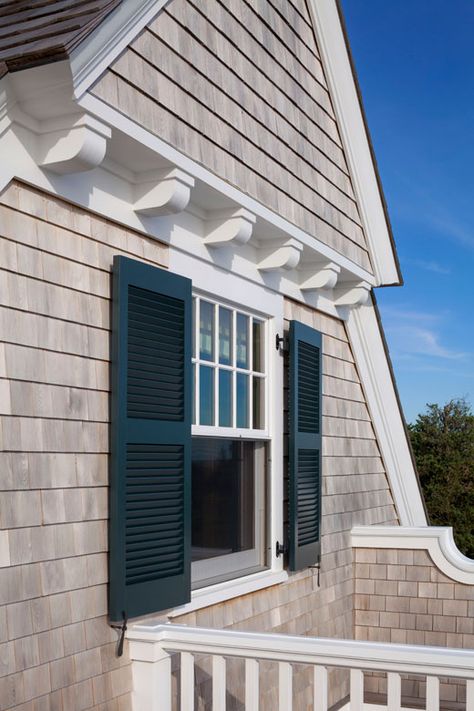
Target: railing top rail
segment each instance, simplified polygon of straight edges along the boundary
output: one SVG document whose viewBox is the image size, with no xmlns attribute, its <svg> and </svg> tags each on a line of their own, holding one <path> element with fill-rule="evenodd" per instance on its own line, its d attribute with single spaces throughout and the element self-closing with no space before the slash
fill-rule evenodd
<svg viewBox="0 0 474 711">
<path fill-rule="evenodd" d="M 215 654 L 223 656 L 260 659 L 298 663 L 403 673 L 414 673 L 470 679 L 474 679 L 474 650 L 370 642 L 294 636 L 270 633 L 257 633 L 232 630 L 219 630 L 170 624 L 135 625 L 129 629 L 127 636 L 131 643 L 131 657 L 136 660 L 155 661 L 165 652 L 191 652 L 197 654 Z"/>
</svg>

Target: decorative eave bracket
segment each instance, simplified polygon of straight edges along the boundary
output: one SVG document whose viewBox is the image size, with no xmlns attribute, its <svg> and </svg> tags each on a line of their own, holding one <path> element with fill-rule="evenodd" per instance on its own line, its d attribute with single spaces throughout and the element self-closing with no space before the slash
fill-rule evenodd
<svg viewBox="0 0 474 711">
<path fill-rule="evenodd" d="M 363 305 L 366 303 L 369 297 L 371 287 L 366 281 L 360 281 L 362 282 L 351 283 L 347 283 L 334 291 L 334 305 L 340 307 L 355 307 Z"/>
<path fill-rule="evenodd" d="M 315 264 L 313 269 L 309 272 L 303 272 L 300 284 L 300 289 L 305 293 L 316 292 L 323 290 L 334 289 L 337 283 L 338 278 L 342 268 L 333 262 L 326 262 L 328 263 Z"/>
<path fill-rule="evenodd" d="M 292 270 L 298 265 L 301 255 L 303 249 L 303 245 L 295 239 L 291 238 L 284 242 L 277 243 L 271 248 L 265 248 L 260 250 L 260 258 L 257 265 L 257 269 L 261 272 L 278 272 Z"/>
<path fill-rule="evenodd" d="M 64 116 L 54 120 L 42 121 L 38 138 L 39 165 L 58 174 L 65 174 L 81 172 L 91 170 L 101 164 L 105 156 L 107 145 L 107 141 L 111 136 L 111 129 L 107 126 L 88 114 L 76 115 Z"/>
<path fill-rule="evenodd" d="M 160 216 L 176 214 L 186 209 L 191 196 L 191 191 L 195 184 L 194 178 L 184 171 L 178 168 L 172 168 L 167 170 L 145 175 L 135 189 L 135 203 L 133 208 L 135 212 L 148 216 Z"/>
<path fill-rule="evenodd" d="M 215 248 L 236 244 L 245 244 L 250 240 L 256 220 L 256 216 L 244 208 L 231 211 L 225 211 L 213 213 L 213 219 L 209 220 L 204 241 L 207 246 Z"/>
</svg>

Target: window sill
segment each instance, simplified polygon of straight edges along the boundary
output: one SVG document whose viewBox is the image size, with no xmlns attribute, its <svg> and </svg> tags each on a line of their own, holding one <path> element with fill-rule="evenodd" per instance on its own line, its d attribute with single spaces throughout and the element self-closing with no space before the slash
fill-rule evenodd
<svg viewBox="0 0 474 711">
<path fill-rule="evenodd" d="M 191 602 L 167 612 L 166 616 L 171 619 L 224 601 L 284 582 L 288 579 L 288 575 L 286 571 L 265 570 L 257 573 L 252 574 L 240 579 L 227 581 L 193 591 L 191 597 Z"/>
</svg>

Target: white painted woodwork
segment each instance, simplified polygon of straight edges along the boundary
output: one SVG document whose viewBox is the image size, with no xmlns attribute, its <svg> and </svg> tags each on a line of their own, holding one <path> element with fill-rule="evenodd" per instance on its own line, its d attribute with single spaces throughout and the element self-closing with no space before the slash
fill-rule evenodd
<svg viewBox="0 0 474 711">
<path fill-rule="evenodd" d="M 206 245 L 212 247 L 230 246 L 232 244 L 245 244 L 250 240 L 256 220 L 256 216 L 244 208 L 231 211 L 217 211 L 208 222 L 206 226 L 206 235 L 203 240 Z"/>
<path fill-rule="evenodd" d="M 353 284 L 346 284 L 335 290 L 335 304 L 338 306 L 360 306 L 366 303 L 370 294 L 370 285 L 366 282 L 360 282 Z"/>
<path fill-rule="evenodd" d="M 280 662 L 278 666 L 279 699 L 279 711 L 292 711 L 293 706 L 292 701 L 292 666 L 287 662 Z"/>
<path fill-rule="evenodd" d="M 389 672 L 387 675 L 387 711 L 400 711 L 401 707 L 401 675 L 395 672 Z"/>
<path fill-rule="evenodd" d="M 277 243 L 269 249 L 267 248 L 261 250 L 261 258 L 258 263 L 257 267 L 260 272 L 275 272 L 294 269 L 298 265 L 303 247 L 303 244 L 292 238 L 281 244 Z"/>
<path fill-rule="evenodd" d="M 434 676 L 428 676 L 426 680 L 426 711 L 439 711 L 440 705 L 440 685 L 439 678 Z"/>
<path fill-rule="evenodd" d="M 212 656 L 212 711 L 225 711 L 226 707 L 226 661 L 224 657 L 218 655 Z"/>
<path fill-rule="evenodd" d="M 73 173 L 88 171 L 100 165 L 104 159 L 107 147 L 107 141 L 111 136 L 111 128 L 88 114 L 78 114 L 50 120 L 43 126 L 37 140 L 38 144 L 39 164 L 50 171 L 63 175 Z"/>
<path fill-rule="evenodd" d="M 328 711 L 328 676 L 327 669 L 323 666 L 314 666 L 313 691 L 314 699 L 313 703 L 314 711 Z"/>
<path fill-rule="evenodd" d="M 474 680 L 467 680 L 466 685 L 466 711 L 474 711 Z"/>
<path fill-rule="evenodd" d="M 151 671 L 156 664 L 160 680 L 165 668 L 171 676 L 171 669 L 162 665 L 163 659 L 172 652 L 180 652 L 241 658 L 245 659 L 246 711 L 258 711 L 258 659 L 278 662 L 279 692 L 279 710 L 291 711 L 292 664 L 309 664 L 315 666 L 314 678 L 316 687 L 327 689 L 326 667 L 350 670 L 350 711 L 363 711 L 364 671 L 385 672 L 388 676 L 389 711 L 399 711 L 400 674 L 426 675 L 427 681 L 427 711 L 439 711 L 439 677 L 467 680 L 467 711 L 473 711 L 474 689 L 474 649 L 445 648 L 304 637 L 266 633 L 256 633 L 165 624 L 132 625 L 127 634 L 133 668 L 146 662 Z M 325 711 L 326 694 L 317 695 L 315 686 L 315 711 Z M 163 705 L 159 711 L 170 711 L 170 707 Z M 190 663 L 185 656 L 188 676 Z M 146 711 L 138 705 L 134 711 Z M 165 690 L 171 685 L 169 680 L 164 686 Z"/>
<path fill-rule="evenodd" d="M 302 273 L 302 279 L 300 285 L 300 289 L 304 292 L 318 291 L 322 289 L 333 289 L 336 285 L 341 269 L 338 265 L 332 262 L 322 264 L 319 269 L 317 265 L 310 271 L 306 271 Z"/>
<path fill-rule="evenodd" d="M 245 711 L 258 711 L 259 707 L 259 663 L 256 659 L 248 658 L 245 661 Z"/>
<path fill-rule="evenodd" d="M 183 211 L 188 205 L 195 182 L 193 177 L 184 171 L 177 168 L 165 171 L 161 171 L 154 175 L 143 176 L 142 181 L 135 187 L 135 198 L 134 211 L 147 216 L 158 216 L 175 214 Z"/>
<path fill-rule="evenodd" d="M 364 674 L 362 670 L 358 669 L 350 669 L 350 705 L 351 711 L 363 711 L 364 685 Z"/>
<path fill-rule="evenodd" d="M 186 652 L 181 652 L 180 667 L 180 683 L 181 705 L 181 711 L 194 711 L 194 657 L 192 653 Z"/>
<path fill-rule="evenodd" d="M 455 544 L 452 527 L 422 526 L 357 526 L 352 529 L 351 534 L 352 546 L 361 548 L 426 550 L 437 568 L 451 579 L 463 584 L 474 585 L 474 561 L 463 555 Z"/>
</svg>

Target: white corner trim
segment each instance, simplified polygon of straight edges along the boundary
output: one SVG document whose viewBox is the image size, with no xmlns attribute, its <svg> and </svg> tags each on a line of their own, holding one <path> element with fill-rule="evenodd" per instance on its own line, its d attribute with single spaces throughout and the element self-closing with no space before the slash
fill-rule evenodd
<svg viewBox="0 0 474 711">
<path fill-rule="evenodd" d="M 193 611 L 217 604 L 230 599 L 251 593 L 261 589 L 285 582 L 288 578 L 288 573 L 284 570 L 276 571 L 267 570 L 253 574 L 241 579 L 233 580 L 228 581 L 194 591 L 192 593 L 191 602 L 167 612 L 164 613 L 170 620 Z"/>
<path fill-rule="evenodd" d="M 316 37 L 326 73 L 345 152 L 361 212 L 361 217 L 379 285 L 399 283 L 399 278 L 383 204 L 355 83 L 335 0 L 310 0 L 309 4 L 312 12 Z"/>
<path fill-rule="evenodd" d="M 71 68 L 73 76 L 75 98 L 79 98 L 107 68 L 122 51 L 170 0 L 122 0 L 122 2 L 90 36 L 85 39 L 71 55 Z"/>
<path fill-rule="evenodd" d="M 402 526 L 427 526 L 426 517 L 404 425 L 401 415 L 374 307 L 371 302 L 349 312 L 346 324 L 350 343 L 365 394 L 372 421 L 399 517 Z"/>
<path fill-rule="evenodd" d="M 440 571 L 450 578 L 461 583 L 474 585 L 474 560 L 468 558 L 461 553 L 454 542 L 452 527 L 419 526 L 415 527 L 393 526 L 359 526 L 353 528 L 351 532 L 352 546 L 356 548 L 408 549 L 425 550 L 429 553 L 434 563 Z"/>
</svg>

